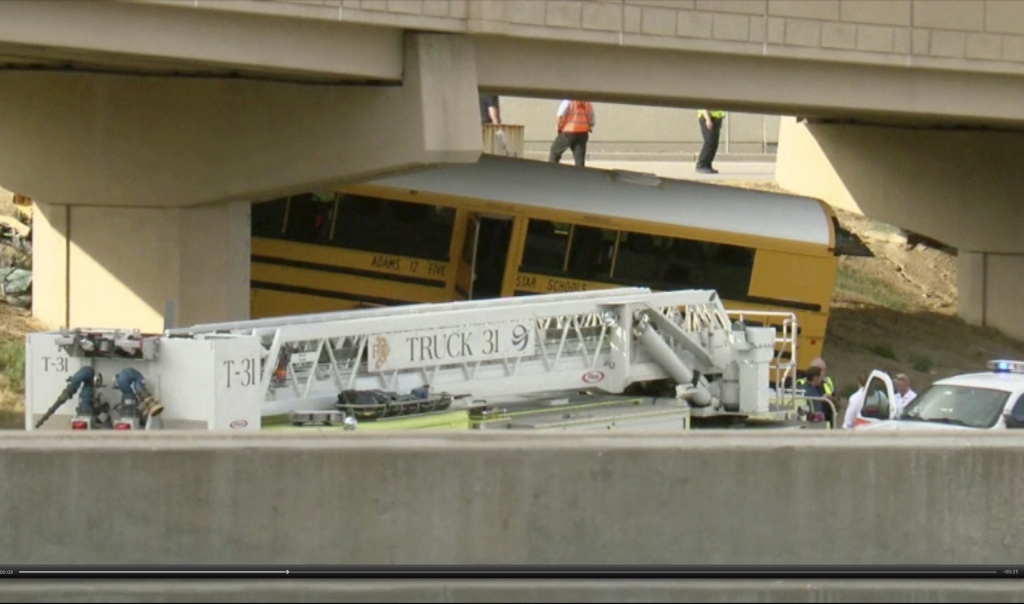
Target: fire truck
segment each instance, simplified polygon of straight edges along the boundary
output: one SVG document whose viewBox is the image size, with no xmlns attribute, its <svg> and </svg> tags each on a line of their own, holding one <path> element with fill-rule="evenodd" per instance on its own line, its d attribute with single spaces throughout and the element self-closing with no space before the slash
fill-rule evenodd
<svg viewBox="0 0 1024 604">
<path fill-rule="evenodd" d="M 794 389 L 797 324 L 795 314 L 765 311 L 726 311 L 714 290 L 654 292 L 644 287 L 354 310 L 168 329 L 159 334 L 107 329 L 80 329 L 33 333 L 27 336 L 26 429 L 196 429 L 238 431 L 265 429 L 340 430 L 432 429 L 684 429 L 701 425 L 803 425 L 800 412 L 803 402 Z M 67 405 L 77 394 L 78 405 Z"/>
</svg>

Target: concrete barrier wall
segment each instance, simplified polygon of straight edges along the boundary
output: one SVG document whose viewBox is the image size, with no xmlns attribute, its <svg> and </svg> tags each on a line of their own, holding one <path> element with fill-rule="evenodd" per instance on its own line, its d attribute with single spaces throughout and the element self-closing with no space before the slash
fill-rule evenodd
<svg viewBox="0 0 1024 604">
<path fill-rule="evenodd" d="M 373 434 L 212 436 L 193 433 L 44 435 L 15 434 L 0 440 L 0 563 L 221 564 L 604 564 L 896 564 L 1019 563 L 1024 524 L 1018 521 L 1024 494 L 1024 434 L 935 435 L 811 433 L 697 432 L 686 436 L 510 434 Z"/>
<path fill-rule="evenodd" d="M 1024 602 L 1024 594 L 1016 580 L 878 581 L 659 580 L 655 581 L 565 581 L 548 579 L 532 581 L 437 581 L 285 580 L 263 581 L 32 581 L 22 580 L 0 581 L 0 602 L 363 602 L 610 602 Z"/>
</svg>

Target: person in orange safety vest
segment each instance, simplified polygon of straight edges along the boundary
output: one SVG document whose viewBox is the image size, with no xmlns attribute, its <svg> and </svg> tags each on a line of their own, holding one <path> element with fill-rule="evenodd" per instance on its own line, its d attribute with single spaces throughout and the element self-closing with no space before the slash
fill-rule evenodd
<svg viewBox="0 0 1024 604">
<path fill-rule="evenodd" d="M 549 163 L 559 163 L 564 152 L 571 149 L 577 167 L 583 167 L 585 162 L 587 142 L 596 122 L 594 109 L 591 103 L 586 101 L 563 100 L 559 107 L 557 114 L 558 118 L 557 127 L 558 133 L 550 149 Z"/>
</svg>

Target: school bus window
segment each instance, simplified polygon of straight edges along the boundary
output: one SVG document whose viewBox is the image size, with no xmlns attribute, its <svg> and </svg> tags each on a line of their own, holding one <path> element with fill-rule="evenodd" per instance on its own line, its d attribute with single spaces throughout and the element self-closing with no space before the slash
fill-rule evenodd
<svg viewBox="0 0 1024 604">
<path fill-rule="evenodd" d="M 378 253 L 401 255 L 434 260 L 448 260 L 455 215 L 455 209 L 354 195 L 343 195 L 339 202 L 339 219 L 336 224 L 333 244 L 340 247 Z"/>
<path fill-rule="evenodd" d="M 522 269 L 529 272 L 536 272 L 544 274 L 554 273 L 559 274 L 563 272 L 565 257 L 569 239 L 569 225 L 544 220 L 530 219 L 528 225 L 525 247 L 522 261 Z"/>
<path fill-rule="evenodd" d="M 615 231 L 586 226 L 576 225 L 573 231 L 568 273 L 570 277 L 587 280 L 604 279 L 609 278 L 616 235 Z"/>
<path fill-rule="evenodd" d="M 656 283 L 662 281 L 662 259 L 664 252 L 659 244 L 661 239 L 647 234 L 623 232 L 621 238 L 615 265 L 614 278 L 639 283 Z"/>
<path fill-rule="evenodd" d="M 719 244 L 717 254 L 712 257 L 712 264 L 714 268 L 715 282 L 715 289 L 735 297 L 748 295 L 756 250 L 738 246 Z"/>
<path fill-rule="evenodd" d="M 287 196 L 274 200 L 252 204 L 251 208 L 252 216 L 252 235 L 257 237 L 274 238 L 282 238 L 284 234 L 284 221 L 288 200 Z"/>
<path fill-rule="evenodd" d="M 661 279 L 669 289 L 684 288 L 704 289 L 714 279 L 713 271 L 709 264 L 706 247 L 704 242 L 676 238 L 665 241 L 663 251 L 663 272 Z"/>
<path fill-rule="evenodd" d="M 613 275 L 615 280 L 632 284 L 641 284 L 664 290 L 679 289 L 715 289 L 724 298 L 742 298 L 747 296 L 752 273 L 755 249 L 676 238 L 657 237 L 641 233 L 625 232 L 621 236 Z"/>
<path fill-rule="evenodd" d="M 307 243 L 325 243 L 329 241 L 332 218 L 334 207 L 334 193 L 307 193 L 292 197 L 288 211 L 288 219 L 285 232 L 286 238 L 292 241 Z"/>
<path fill-rule="evenodd" d="M 672 288 L 689 287 L 703 289 L 714 289 L 724 298 L 741 299 L 748 295 L 753 268 L 755 249 L 731 245 L 675 239 L 672 245 L 674 256 L 667 264 L 666 279 Z"/>
<path fill-rule="evenodd" d="M 395 206 L 395 213 L 400 225 L 396 232 L 402 233 L 403 240 L 408 246 L 406 255 L 437 260 L 448 260 L 452 235 L 455 221 L 456 210 L 452 208 L 400 202 L 393 202 Z"/>
</svg>

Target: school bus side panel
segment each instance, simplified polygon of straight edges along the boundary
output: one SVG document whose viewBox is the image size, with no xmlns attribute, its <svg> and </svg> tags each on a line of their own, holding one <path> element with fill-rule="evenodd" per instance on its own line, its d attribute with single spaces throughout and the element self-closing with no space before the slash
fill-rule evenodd
<svg viewBox="0 0 1024 604">
<path fill-rule="evenodd" d="M 299 314 L 332 312 L 368 306 L 378 306 L 380 305 L 365 302 L 332 298 L 289 292 L 252 288 L 251 293 L 251 318 L 257 319 Z"/>
<path fill-rule="evenodd" d="M 821 306 L 821 311 L 827 311 L 832 294 L 837 263 L 836 257 L 831 255 L 814 256 L 760 249 L 756 254 L 749 292 L 749 296 L 778 300 L 817 301 Z"/>
<path fill-rule="evenodd" d="M 265 260 L 270 263 L 277 261 L 314 270 L 320 268 L 329 272 L 333 269 L 356 271 L 367 276 L 376 274 L 385 279 L 392 275 L 411 279 L 437 286 L 446 287 L 454 281 L 453 262 L 426 260 L 404 256 L 361 251 L 332 246 L 253 237 L 251 246 L 255 263 Z"/>
<path fill-rule="evenodd" d="M 622 285 L 561 277 L 556 277 L 527 272 L 518 272 L 513 283 L 514 288 L 513 295 L 558 293 L 601 290 L 622 287 Z"/>
<path fill-rule="evenodd" d="M 286 291 L 290 287 L 295 291 L 315 295 L 347 297 L 355 300 L 359 296 L 400 303 L 405 302 L 442 302 L 448 299 L 448 294 L 444 286 L 432 286 L 389 279 L 384 276 L 358 276 L 255 262 L 251 266 L 251 279 L 255 288 L 274 289 Z"/>
</svg>

